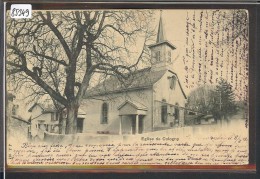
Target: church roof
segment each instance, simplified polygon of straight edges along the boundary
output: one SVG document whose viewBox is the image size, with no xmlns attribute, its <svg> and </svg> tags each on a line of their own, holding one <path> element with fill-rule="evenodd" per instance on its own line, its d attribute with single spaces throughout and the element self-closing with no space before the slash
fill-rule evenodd
<svg viewBox="0 0 260 179">
<path fill-rule="evenodd" d="M 167 70 L 155 71 L 151 71 L 151 67 L 150 67 L 139 70 L 138 70 L 132 73 L 128 79 L 124 80 L 124 83 L 120 82 L 118 78 L 116 76 L 112 76 L 107 79 L 101 83 L 87 91 L 87 96 L 85 97 L 93 96 L 109 94 L 119 92 L 134 90 L 139 89 L 143 89 L 151 87 L 155 83 L 165 74 Z"/>
<path fill-rule="evenodd" d="M 119 109 L 123 108 L 126 104 L 130 104 L 131 105 L 135 108 L 139 110 L 147 110 L 147 107 L 144 105 L 136 101 L 131 100 L 127 100 L 117 108 Z"/>
<path fill-rule="evenodd" d="M 25 119 L 20 116 L 18 116 L 12 115 L 11 117 L 25 123 L 30 124 L 30 121 L 29 121 Z"/>
<path fill-rule="evenodd" d="M 175 75 L 178 78 L 177 74 L 170 70 L 153 71 L 152 72 L 151 67 L 150 67 L 139 70 L 138 70 L 132 73 L 130 77 L 124 81 L 124 86 L 123 84 L 116 76 L 112 76 L 107 79 L 106 80 L 87 91 L 85 98 L 102 95 L 104 95 L 123 92 L 134 90 L 150 88 L 159 80 L 161 79 L 164 74 L 168 71 Z M 185 93 L 179 80 L 179 78 L 177 81 L 184 96 L 187 100 L 187 97 Z"/>
<path fill-rule="evenodd" d="M 166 44 L 173 50 L 177 48 L 170 42 L 166 40 L 165 40 L 161 42 L 160 42 L 150 45 L 149 44 L 149 48 L 152 48 L 158 46 L 162 44 Z"/>
<path fill-rule="evenodd" d="M 36 106 L 40 106 L 42 109 L 44 113 L 46 113 L 57 112 L 57 111 L 54 105 L 48 104 L 35 103 L 28 111 L 28 112 L 32 112 L 33 108 Z"/>
<path fill-rule="evenodd" d="M 177 80 L 182 93 L 183 93 L 183 94 L 186 100 L 187 98 L 187 97 L 183 89 L 179 79 L 177 75 L 176 73 L 171 70 L 168 71 L 172 73 L 178 78 L 178 80 Z"/>
</svg>

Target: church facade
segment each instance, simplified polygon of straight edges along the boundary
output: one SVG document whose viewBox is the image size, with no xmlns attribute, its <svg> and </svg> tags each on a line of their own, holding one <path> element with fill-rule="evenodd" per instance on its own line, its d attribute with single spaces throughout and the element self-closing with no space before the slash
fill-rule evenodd
<svg viewBox="0 0 260 179">
<path fill-rule="evenodd" d="M 150 67 L 135 71 L 126 82 L 127 86 L 123 86 L 116 77 L 111 77 L 88 91 L 87 95 L 81 105 L 81 109 L 85 111 L 86 115 L 83 121 L 83 126 L 82 133 L 88 133 L 113 134 L 138 134 L 177 127 L 184 126 L 184 109 L 186 101 L 186 96 L 183 90 L 177 74 L 171 69 L 172 65 L 172 57 L 175 52 L 176 47 L 169 42 L 165 37 L 163 26 L 162 18 L 160 18 L 156 43 L 149 46 L 152 55 L 151 59 L 152 65 Z"/>
</svg>

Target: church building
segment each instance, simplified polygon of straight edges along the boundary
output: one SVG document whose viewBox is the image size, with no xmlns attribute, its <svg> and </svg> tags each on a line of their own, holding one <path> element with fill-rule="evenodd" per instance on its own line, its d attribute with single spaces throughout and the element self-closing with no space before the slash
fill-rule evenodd
<svg viewBox="0 0 260 179">
<path fill-rule="evenodd" d="M 151 67 L 146 68 L 135 71 L 126 81 L 127 87 L 124 86 L 116 77 L 112 76 L 88 91 L 81 106 L 86 115 L 83 121 L 82 132 L 85 133 L 112 134 L 137 134 L 185 126 L 184 125 L 184 109 L 186 101 L 186 97 L 177 74 L 172 70 L 173 62 L 172 58 L 174 53 L 176 53 L 176 47 L 166 39 L 163 25 L 162 16 L 160 18 L 156 43 L 149 46 L 152 56 L 151 62 Z"/>
</svg>

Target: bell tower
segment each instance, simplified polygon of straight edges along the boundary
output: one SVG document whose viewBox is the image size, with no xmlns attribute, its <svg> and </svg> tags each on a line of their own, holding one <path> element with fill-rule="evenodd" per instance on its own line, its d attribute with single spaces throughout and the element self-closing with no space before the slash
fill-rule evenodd
<svg viewBox="0 0 260 179">
<path fill-rule="evenodd" d="M 164 26 L 162 16 L 162 11 L 161 9 L 160 16 L 159 24 L 158 28 L 157 37 L 156 43 L 149 46 L 149 47 L 151 51 L 151 55 L 152 71 L 157 71 L 171 69 L 173 64 L 172 59 L 173 54 L 176 47 L 167 40 L 166 35 L 164 30 Z"/>
</svg>

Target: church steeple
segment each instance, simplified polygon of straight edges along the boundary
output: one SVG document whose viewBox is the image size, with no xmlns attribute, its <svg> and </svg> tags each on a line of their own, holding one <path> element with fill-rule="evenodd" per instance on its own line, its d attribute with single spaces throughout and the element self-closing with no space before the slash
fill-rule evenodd
<svg viewBox="0 0 260 179">
<path fill-rule="evenodd" d="M 158 29 L 157 35 L 157 39 L 156 43 L 158 43 L 162 42 L 166 40 L 165 38 L 165 34 L 164 29 L 162 17 L 162 9 L 160 12 L 160 17 Z"/>
<path fill-rule="evenodd" d="M 150 50 L 151 48 L 152 60 L 151 58 L 152 66 L 152 70 L 155 71 L 163 70 L 172 69 L 172 58 L 174 51 L 177 48 L 169 42 L 166 37 L 166 34 L 164 30 L 164 26 L 163 22 L 162 11 L 160 13 L 160 17 L 158 27 L 156 43 L 149 46 Z"/>
</svg>

